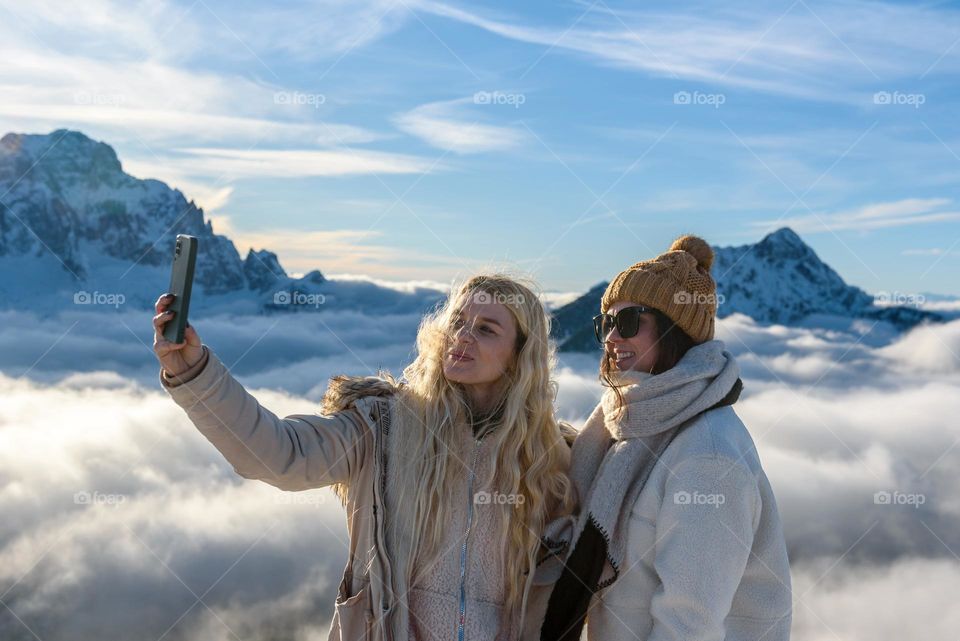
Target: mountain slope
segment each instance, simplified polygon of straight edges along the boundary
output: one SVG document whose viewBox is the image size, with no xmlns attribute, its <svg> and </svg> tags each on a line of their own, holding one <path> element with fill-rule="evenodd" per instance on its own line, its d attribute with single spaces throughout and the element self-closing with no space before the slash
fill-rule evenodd
<svg viewBox="0 0 960 641">
<path fill-rule="evenodd" d="M 823 315 L 886 321 L 902 331 L 923 322 L 939 322 L 944 320 L 943 315 L 906 306 L 876 306 L 873 297 L 857 287 L 849 285 L 828 265 L 790 228 L 781 228 L 754 244 L 735 247 L 714 247 L 715 255 L 712 273 L 717 282 L 719 306 L 717 315 L 722 318 L 734 313 L 742 313 L 762 323 L 795 324 L 813 315 Z M 592 330 L 592 317 L 599 313 L 600 301 L 607 284 L 601 282 L 581 297 L 554 311 L 554 336 L 563 351 L 590 351 L 598 348 Z"/>
<path fill-rule="evenodd" d="M 113 149 L 78 132 L 60 129 L 47 135 L 7 134 L 0 141 L 0 266 L 17 277 L 0 283 L 0 308 L 14 306 L 51 310 L 71 303 L 75 293 L 96 304 L 95 292 L 123 298 L 124 303 L 147 308 L 168 287 L 170 262 L 177 233 L 199 237 L 194 303 L 197 310 L 221 308 L 247 312 L 299 309 L 297 292 L 309 296 L 310 306 L 361 308 L 373 305 L 383 311 L 407 312 L 424 309 L 440 298 L 439 291 L 424 289 L 409 293 L 365 283 L 329 281 L 317 270 L 297 280 L 289 277 L 272 251 L 250 249 L 243 260 L 229 237 L 215 234 L 202 209 L 178 191 L 157 180 L 142 180 L 125 173 Z"/>
</svg>

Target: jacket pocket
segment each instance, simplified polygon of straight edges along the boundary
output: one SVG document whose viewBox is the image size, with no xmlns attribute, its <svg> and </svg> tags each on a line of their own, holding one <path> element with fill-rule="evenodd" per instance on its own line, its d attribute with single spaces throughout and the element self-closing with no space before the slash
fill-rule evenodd
<svg viewBox="0 0 960 641">
<path fill-rule="evenodd" d="M 371 607 L 370 592 L 370 581 L 365 581 L 357 592 L 351 596 L 346 594 L 347 583 L 345 579 L 341 584 L 335 604 L 335 614 L 339 627 L 341 641 L 369 641 L 372 637 L 373 616 Z"/>
</svg>

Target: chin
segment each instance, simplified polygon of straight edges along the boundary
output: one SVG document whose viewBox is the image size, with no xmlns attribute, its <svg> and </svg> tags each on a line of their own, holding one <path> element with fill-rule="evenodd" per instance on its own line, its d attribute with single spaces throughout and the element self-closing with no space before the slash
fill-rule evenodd
<svg viewBox="0 0 960 641">
<path fill-rule="evenodd" d="M 446 377 L 449 382 L 461 385 L 476 385 L 479 381 L 475 380 L 477 377 L 473 377 L 455 373 L 451 375 L 446 375 Z"/>
<path fill-rule="evenodd" d="M 455 383 L 466 384 L 471 382 L 471 378 L 470 374 L 462 364 L 454 364 L 448 363 L 443 365 L 443 374 L 448 380 Z"/>
<path fill-rule="evenodd" d="M 461 383 L 460 377 L 457 372 L 451 371 L 446 365 L 443 369 L 443 374 L 446 379 L 451 382 L 456 383 Z"/>
<path fill-rule="evenodd" d="M 444 375 L 448 381 L 462 385 L 474 385 L 490 383 L 496 380 L 496 376 L 492 378 L 481 371 L 478 371 L 472 368 L 464 368 L 461 366 L 448 366 L 443 367 Z"/>
</svg>

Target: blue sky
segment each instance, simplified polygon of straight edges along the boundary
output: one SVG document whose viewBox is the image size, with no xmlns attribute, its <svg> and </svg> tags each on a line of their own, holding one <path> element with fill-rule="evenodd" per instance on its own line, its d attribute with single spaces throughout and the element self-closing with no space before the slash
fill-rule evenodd
<svg viewBox="0 0 960 641">
<path fill-rule="evenodd" d="M 550 291 L 579 291 L 665 249 L 676 234 L 693 231 L 718 246 L 754 242 L 773 229 L 789 224 L 850 282 L 871 291 L 960 293 L 960 138 L 957 73 L 960 68 L 960 7 L 953 3 L 793 2 L 752 3 L 472 2 L 401 0 L 285 3 L 279 9 L 252 2 L 88 2 L 79 13 L 74 4 L 0 2 L 0 130 L 41 133 L 68 126 L 113 145 L 130 174 L 165 180 L 205 207 L 216 229 L 233 237 L 242 255 L 248 246 L 275 250 L 288 271 L 364 274 L 382 279 L 441 281 L 483 267 L 508 267 L 531 272 Z"/>
</svg>

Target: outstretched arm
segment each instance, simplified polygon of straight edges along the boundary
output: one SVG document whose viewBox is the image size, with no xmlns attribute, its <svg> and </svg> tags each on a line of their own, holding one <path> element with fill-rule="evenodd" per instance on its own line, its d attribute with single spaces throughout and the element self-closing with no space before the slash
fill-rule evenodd
<svg viewBox="0 0 960 641">
<path fill-rule="evenodd" d="M 330 416 L 312 414 L 294 415 L 281 419 L 264 407 L 235 379 L 212 351 L 204 345 L 204 356 L 191 370 L 182 372 L 180 377 L 171 377 L 161 369 L 160 377 L 162 386 L 185 412 L 197 428 L 224 456 L 238 474 L 245 478 L 260 480 L 283 490 L 296 491 L 349 482 L 361 465 L 368 452 L 372 452 L 372 434 L 356 410 L 348 409 Z"/>
</svg>

